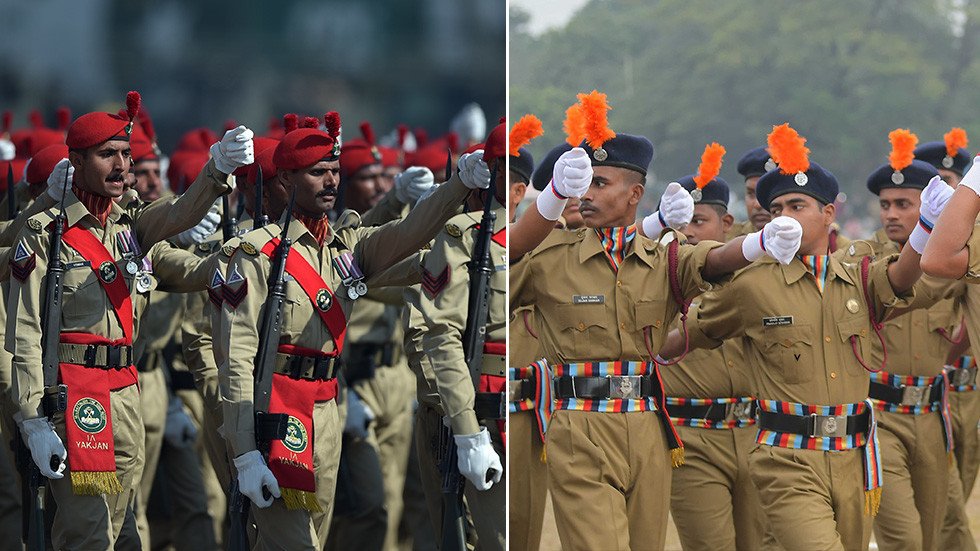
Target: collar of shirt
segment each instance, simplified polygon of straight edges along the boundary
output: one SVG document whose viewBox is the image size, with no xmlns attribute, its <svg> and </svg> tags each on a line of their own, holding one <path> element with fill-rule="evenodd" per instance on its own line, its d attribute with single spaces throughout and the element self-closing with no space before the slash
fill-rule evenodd
<svg viewBox="0 0 980 551">
<path fill-rule="evenodd" d="M 106 226 L 106 220 L 116 222 L 123 218 L 128 216 L 125 210 L 118 206 L 115 202 L 110 199 L 108 210 L 105 220 L 103 220 L 93 214 L 85 204 L 81 201 L 72 188 L 66 192 L 65 200 L 65 214 L 69 228 L 73 226 L 87 216 L 102 227 Z M 55 207 L 55 213 L 60 209 L 60 205 Z"/>
<path fill-rule="evenodd" d="M 806 273 L 812 273 L 806 263 L 797 256 L 787 265 L 777 264 L 781 269 L 786 285 L 794 283 L 803 277 Z M 857 284 L 849 273 L 837 257 L 837 255 L 828 255 L 827 281 L 829 282 L 833 277 L 837 277 L 846 282 L 853 284 Z M 761 261 L 776 263 L 774 259 L 767 257 Z"/>
<path fill-rule="evenodd" d="M 646 238 L 637 234 L 632 241 L 632 246 L 628 248 L 627 252 L 624 258 L 631 256 L 635 256 L 650 267 L 654 267 L 655 263 L 652 252 L 657 246 L 657 242 Z M 601 255 L 605 256 L 606 250 L 596 231 L 589 229 L 582 232 L 584 237 L 579 248 L 579 260 L 583 263 L 592 257 L 597 255 Z"/>
</svg>

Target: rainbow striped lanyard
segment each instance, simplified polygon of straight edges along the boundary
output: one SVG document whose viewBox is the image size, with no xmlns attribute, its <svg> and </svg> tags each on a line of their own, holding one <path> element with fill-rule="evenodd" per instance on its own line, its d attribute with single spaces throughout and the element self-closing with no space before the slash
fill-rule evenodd
<svg viewBox="0 0 980 551">
<path fill-rule="evenodd" d="M 818 289 L 822 294 L 825 287 L 828 274 L 829 259 L 829 255 L 800 255 L 799 258 L 807 267 L 810 273 L 814 276 Z"/>
<path fill-rule="evenodd" d="M 619 267 L 625 258 L 628 252 L 628 246 L 632 242 L 636 235 L 636 229 L 635 224 L 623 227 L 594 228 L 597 234 L 603 247 L 606 256 L 614 272 L 618 272 Z"/>
<path fill-rule="evenodd" d="M 533 397 L 518 401 L 509 402 L 509 413 L 515 413 L 525 411 L 533 411 L 537 421 L 540 438 L 544 441 L 547 428 L 554 410 L 554 403 L 551 390 L 551 375 L 548 363 L 544 358 L 524 367 L 508 369 L 508 381 L 531 380 L 535 391 Z"/>
<path fill-rule="evenodd" d="M 976 367 L 976 363 L 973 357 L 969 355 L 962 355 L 952 367 L 959 369 L 967 369 L 972 367 Z M 977 386 L 976 384 L 968 385 L 958 385 L 958 386 L 950 384 L 949 389 L 956 392 L 963 392 L 976 390 Z"/>
</svg>

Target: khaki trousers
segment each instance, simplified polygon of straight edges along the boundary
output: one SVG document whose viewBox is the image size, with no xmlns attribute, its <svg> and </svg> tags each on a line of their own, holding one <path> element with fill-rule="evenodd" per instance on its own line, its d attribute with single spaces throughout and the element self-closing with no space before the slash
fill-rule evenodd
<svg viewBox="0 0 980 551">
<path fill-rule="evenodd" d="M 883 474 L 882 498 L 879 512 L 874 521 L 874 533 L 880 550 L 934 550 L 939 548 L 939 536 L 946 510 L 949 469 L 949 458 L 945 448 L 942 423 L 939 413 L 916 415 L 885 412 L 876 412 Z"/>
<path fill-rule="evenodd" d="M 545 507 L 548 491 L 547 466 L 543 455 L 544 446 L 539 434 L 537 421 L 533 411 L 510 413 L 508 418 L 509 488 L 509 535 L 508 548 L 512 551 L 537 551 L 540 545 Z"/>
<path fill-rule="evenodd" d="M 758 430 L 756 426 L 731 429 L 712 429 L 678 426 L 677 431 L 684 445 L 685 461 L 683 465 L 673 470 L 671 490 L 671 513 L 685 551 L 726 549 L 755 550 L 763 548 L 763 538 L 766 526 L 765 515 L 757 492 L 749 476 L 748 453 L 754 446 Z"/>
<path fill-rule="evenodd" d="M 150 529 L 146 514 L 146 510 L 158 468 L 163 442 L 163 433 L 168 405 L 169 393 L 163 368 L 159 367 L 139 374 L 140 388 L 140 403 L 145 435 L 145 462 L 142 476 L 139 483 L 136 506 L 134 511 L 143 551 L 148 551 L 152 548 Z"/>
<path fill-rule="evenodd" d="M 655 412 L 609 413 L 560 410 L 553 415 L 547 434 L 547 462 L 552 500 L 560 540 L 564 551 L 664 549 L 665 544 L 671 481 L 671 463 L 663 427 Z"/>
<path fill-rule="evenodd" d="M 953 477 L 959 484 L 960 488 L 950 488 L 946 512 L 941 533 L 941 547 L 945 549 L 962 549 L 966 550 L 977 549 L 970 527 L 969 518 L 964 507 L 975 483 L 980 456 L 978 450 L 977 424 L 980 419 L 980 390 L 959 392 L 950 391 L 948 395 L 954 441 L 954 466 Z"/>
</svg>

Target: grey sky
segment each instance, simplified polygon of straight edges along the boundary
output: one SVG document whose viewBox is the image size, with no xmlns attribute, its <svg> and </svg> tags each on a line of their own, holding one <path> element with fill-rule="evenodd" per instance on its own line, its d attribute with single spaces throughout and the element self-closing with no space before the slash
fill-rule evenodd
<svg viewBox="0 0 980 551">
<path fill-rule="evenodd" d="M 531 14 L 529 30 L 533 35 L 538 35 L 552 28 L 565 25 L 572 15 L 588 2 L 588 0 L 512 0 L 509 5 L 519 7 Z"/>
</svg>

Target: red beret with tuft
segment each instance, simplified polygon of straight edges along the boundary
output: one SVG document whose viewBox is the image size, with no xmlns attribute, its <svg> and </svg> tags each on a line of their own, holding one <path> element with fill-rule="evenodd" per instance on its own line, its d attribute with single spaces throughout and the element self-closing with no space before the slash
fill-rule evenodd
<svg viewBox="0 0 980 551">
<path fill-rule="evenodd" d="M 286 134 L 275 150 L 273 161 L 277 168 L 291 170 L 303 169 L 324 160 L 336 160 L 334 153 L 334 139 L 325 132 L 312 128 L 301 128 Z"/>
</svg>

